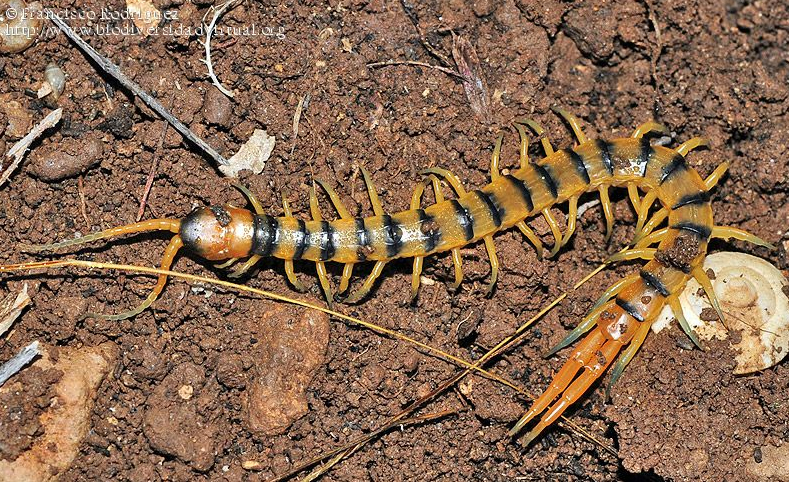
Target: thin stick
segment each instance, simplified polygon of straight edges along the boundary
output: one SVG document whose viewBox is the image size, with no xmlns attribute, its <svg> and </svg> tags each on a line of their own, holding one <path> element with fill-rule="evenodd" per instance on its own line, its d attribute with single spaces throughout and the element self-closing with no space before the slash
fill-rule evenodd
<svg viewBox="0 0 789 482">
<path fill-rule="evenodd" d="M 0 367 L 0 386 L 3 386 L 5 382 L 18 372 L 37 355 L 39 354 L 39 341 L 35 341 L 25 347 L 9 360 Z"/>
<path fill-rule="evenodd" d="M 216 26 L 217 21 L 223 16 L 225 12 L 239 4 L 240 0 L 230 0 L 217 8 L 213 6 L 209 9 L 214 11 L 212 19 L 207 28 L 206 37 L 204 44 L 205 52 L 205 58 L 203 61 L 207 66 L 208 70 L 208 74 L 213 84 L 225 95 L 230 98 L 234 98 L 234 92 L 224 87 L 218 79 L 215 74 L 213 67 L 211 55 L 211 39 Z M 205 15 L 202 20 L 205 21 Z"/>
<path fill-rule="evenodd" d="M 423 67 L 438 70 L 446 74 L 457 78 L 461 80 L 467 80 L 464 76 L 458 72 L 445 67 L 417 61 L 408 61 L 390 60 L 388 61 L 376 62 L 365 64 L 370 68 L 377 68 L 398 65 L 405 65 Z"/>
<path fill-rule="evenodd" d="M 79 36 L 60 18 L 52 10 L 44 9 L 45 15 L 62 30 L 65 35 L 72 41 L 102 69 L 143 101 L 149 107 L 156 112 L 170 124 L 178 132 L 216 162 L 221 165 L 229 165 L 228 160 L 195 134 L 185 125 L 168 111 L 159 101 L 147 93 L 137 84 L 123 74 L 118 66 L 108 59 L 100 54 Z"/>
<path fill-rule="evenodd" d="M 163 127 L 157 148 L 153 155 L 154 156 L 151 165 L 144 189 L 138 212 L 136 219 L 136 222 L 140 222 L 144 214 L 147 202 L 152 186 L 159 161 L 161 151 L 162 151 L 168 128 L 167 122 Z M 170 105 L 173 105 L 175 94 L 171 95 Z"/>
<path fill-rule="evenodd" d="M 43 119 L 26 135 L 6 152 L 6 157 L 13 159 L 11 163 L 0 176 L 0 186 L 2 186 L 21 162 L 30 145 L 48 129 L 57 125 L 62 115 L 62 107 L 51 112 Z M 0 162 L 0 166 L 2 166 L 3 162 Z"/>
</svg>

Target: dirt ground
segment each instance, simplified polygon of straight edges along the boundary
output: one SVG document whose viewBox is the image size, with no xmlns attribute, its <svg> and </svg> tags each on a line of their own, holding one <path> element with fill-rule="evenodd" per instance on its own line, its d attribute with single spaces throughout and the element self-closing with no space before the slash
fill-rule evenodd
<svg viewBox="0 0 789 482">
<path fill-rule="evenodd" d="M 219 22 L 224 27 L 255 26 L 284 34 L 214 38 L 213 61 L 217 76 L 237 95 L 229 102 L 208 82 L 199 35 L 86 35 L 87 40 L 220 152 L 229 157 L 259 128 L 276 137 L 274 153 L 261 174 L 241 177 L 267 210 L 279 216 L 283 191 L 300 217 L 308 214 L 308 188 L 313 177 L 330 181 L 354 215 L 371 212 L 358 167 L 370 169 L 388 211 L 406 210 L 420 171 L 433 165 L 453 170 L 469 186 L 485 185 L 495 135 L 505 131 L 504 164 L 514 166 L 518 141 L 508 122 L 526 114 L 544 124 L 555 146 L 571 145 L 571 132 L 549 108 L 559 104 L 581 117 L 591 138 L 626 136 L 639 124 L 653 118 L 670 127 L 674 145 L 698 134 L 710 138 L 713 148 L 692 153 L 688 162 L 706 176 L 725 159 L 733 164 L 712 198 L 716 223 L 744 228 L 780 246 L 778 253 L 740 243 L 713 242 L 711 250 L 734 249 L 758 255 L 785 269 L 789 148 L 789 7 L 780 1 L 616 1 L 583 2 L 504 0 L 401 2 L 355 0 L 306 5 L 302 2 L 244 2 Z M 2 295 L 29 281 L 34 304 L 0 344 L 1 361 L 31 341 L 75 349 L 111 342 L 120 349 L 115 367 L 99 386 L 87 436 L 62 480 L 268 480 L 300 463 L 380 427 L 388 418 L 456 373 L 456 366 L 364 328 L 229 290 L 171 282 L 154 308 L 122 323 L 79 319 L 85 311 L 119 312 L 140 302 L 151 286 L 151 277 L 74 269 L 1 278 Z M 565 415 L 619 455 L 557 426 L 526 448 L 505 436 L 528 402 L 506 387 L 474 375 L 423 408 L 421 415 L 450 411 L 452 415 L 386 432 L 331 469 L 323 480 L 758 480 L 752 467 L 775 462 L 762 456 L 789 442 L 789 367 L 786 362 L 757 374 L 734 377 L 727 343 L 710 343 L 708 352 L 692 349 L 677 329 L 650 336 L 606 401 L 603 380 Z M 34 98 L 48 63 L 57 63 L 68 77 L 58 104 L 65 119 L 39 143 L 0 193 L 3 264 L 33 258 L 14 249 L 17 243 L 44 243 L 135 221 L 151 164 L 158 163 L 144 218 L 182 217 L 197 205 L 246 202 L 211 163 L 150 111 L 89 61 L 62 35 L 49 31 L 23 54 L 0 56 L 0 94 L 5 105 L 14 100 L 36 123 L 56 105 Z M 463 249 L 466 279 L 458 292 L 451 291 L 452 259 L 445 254 L 425 260 L 426 284 L 415 307 L 409 304 L 411 260 L 390 263 L 367 301 L 338 310 L 398 331 L 469 360 L 477 358 L 630 240 L 635 220 L 623 189 L 614 196 L 618 224 L 612 241 L 606 245 L 599 205 L 581 216 L 578 235 L 556 258 L 540 261 L 519 232 L 510 230 L 494 237 L 503 269 L 495 295 L 484 297 L 490 269 L 480 244 Z M 535 325 L 522 343 L 489 365 L 538 395 L 567 357 L 566 351 L 546 360 L 541 356 L 576 324 L 603 289 L 637 267 L 631 264 L 603 271 Z M 424 45 L 406 10 L 411 10 L 430 48 L 451 59 L 452 32 L 469 41 L 476 51 L 490 97 L 489 116 L 482 120 L 472 110 L 461 82 L 437 69 L 403 65 L 371 68 L 366 64 L 396 59 L 441 64 Z M 34 420 L 57 374 L 35 371 L 23 377 L 36 389 L 4 400 L 0 421 L 1 458 L 13 460 L 45 430 Z M 77 253 L 84 259 L 154 266 L 159 261 L 168 235 L 152 234 L 88 246 Z M 312 264 L 297 264 L 298 275 L 311 289 L 300 295 L 286 282 L 282 262 L 265 260 L 243 281 L 250 286 L 322 303 Z M 211 0 L 156 0 L 156 7 L 178 13 L 164 25 L 195 28 L 209 9 Z M 66 153 L 96 161 L 80 175 L 52 180 L 40 171 Z M 50 7 L 64 11 L 125 12 L 124 1 L 55 1 Z M 189 273 L 223 277 L 223 271 L 198 258 L 181 255 L 174 268 Z M 13 145 L 18 118 L 0 113 L 0 152 Z M 300 100 L 310 96 L 294 138 L 293 119 Z M 71 25 L 106 25 L 108 21 L 77 19 Z M 531 225 L 548 240 L 546 223 L 534 220 Z"/>
</svg>

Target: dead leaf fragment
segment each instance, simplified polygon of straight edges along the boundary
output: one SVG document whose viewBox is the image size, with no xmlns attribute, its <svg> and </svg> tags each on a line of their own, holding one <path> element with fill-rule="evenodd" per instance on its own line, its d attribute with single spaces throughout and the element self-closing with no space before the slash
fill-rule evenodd
<svg viewBox="0 0 789 482">
<path fill-rule="evenodd" d="M 225 176 L 234 178 L 238 176 L 239 172 L 243 170 L 249 170 L 256 174 L 260 174 L 265 166 L 265 164 L 273 151 L 275 143 L 275 137 L 271 136 L 264 130 L 256 129 L 248 141 L 240 148 L 238 152 L 229 159 L 227 165 L 220 166 L 219 169 Z"/>
<path fill-rule="evenodd" d="M 464 79 L 463 86 L 472 109 L 479 120 L 487 125 L 490 118 L 488 89 L 476 51 L 470 42 L 461 36 L 453 35 L 452 55 L 457 67 L 458 71 Z"/>
<path fill-rule="evenodd" d="M 0 335 L 3 335 L 10 327 L 23 310 L 31 301 L 27 291 L 28 287 L 26 282 L 21 291 L 15 295 L 12 293 L 0 302 Z"/>
</svg>

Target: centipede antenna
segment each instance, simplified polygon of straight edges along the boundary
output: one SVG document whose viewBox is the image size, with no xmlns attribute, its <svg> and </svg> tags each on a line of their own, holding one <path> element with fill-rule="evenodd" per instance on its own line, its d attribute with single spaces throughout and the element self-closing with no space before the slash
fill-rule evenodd
<svg viewBox="0 0 789 482">
<path fill-rule="evenodd" d="M 107 238 L 128 234 L 151 231 L 168 231 L 174 233 L 178 233 L 181 225 L 181 221 L 176 219 L 165 219 L 149 220 L 123 226 L 115 227 L 102 231 L 77 238 L 41 245 L 32 245 L 20 244 L 19 248 L 21 251 L 34 253 L 48 251 L 52 251 L 67 247 L 80 245 Z"/>
</svg>

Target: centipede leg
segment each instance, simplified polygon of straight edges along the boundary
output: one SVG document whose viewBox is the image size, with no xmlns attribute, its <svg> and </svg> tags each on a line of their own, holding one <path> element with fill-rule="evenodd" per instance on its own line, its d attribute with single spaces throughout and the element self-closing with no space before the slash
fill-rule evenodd
<svg viewBox="0 0 789 482">
<path fill-rule="evenodd" d="M 341 200 L 339 196 L 334 189 L 329 186 L 328 184 L 321 180 L 316 179 L 315 181 L 322 187 L 329 197 L 333 205 L 338 213 L 342 219 L 347 219 L 352 217 L 349 212 L 347 208 Z"/>
<path fill-rule="evenodd" d="M 692 275 L 701 286 L 706 294 L 717 314 L 721 322 L 725 324 L 723 313 L 718 299 L 713 287 L 710 279 L 702 267 L 700 266 L 692 270 Z"/>
<path fill-rule="evenodd" d="M 697 148 L 702 147 L 709 147 L 711 142 L 707 139 L 702 137 L 694 137 L 679 145 L 676 150 L 680 155 L 685 156 L 691 151 Z"/>
<path fill-rule="evenodd" d="M 489 297 L 493 292 L 497 281 L 499 268 L 499 262 L 496 251 L 494 242 L 492 236 L 486 236 L 483 238 L 487 254 L 488 254 L 491 266 L 491 276 L 487 294 Z"/>
<path fill-rule="evenodd" d="M 111 321 L 120 321 L 135 316 L 151 306 L 158 297 L 166 285 L 167 279 L 167 275 L 161 274 L 158 278 L 155 286 L 144 302 L 132 310 L 112 315 L 103 314 L 90 312 L 85 315 L 86 318 L 96 318 Z M 179 234 L 172 238 L 165 251 L 160 266 L 162 270 L 169 270 L 176 254 L 184 244 Z"/>
<path fill-rule="evenodd" d="M 588 363 L 584 365 L 585 371 L 566 388 L 562 395 L 545 413 L 538 424 L 532 429 L 522 441 L 523 445 L 528 445 L 546 428 L 552 424 L 562 415 L 565 410 L 579 399 L 600 376 L 611 363 L 618 353 L 622 346 L 621 342 L 615 341 L 607 341 L 593 354 L 595 362 L 591 367 Z"/>
<path fill-rule="evenodd" d="M 544 355 L 546 358 L 551 356 L 566 347 L 570 345 L 594 327 L 597 321 L 599 316 L 606 308 L 605 306 L 597 306 L 592 309 L 573 330 L 569 333 L 556 345 L 552 348 Z"/>
<path fill-rule="evenodd" d="M 514 121 L 516 122 L 526 124 L 538 134 L 538 136 L 542 136 L 541 143 L 546 155 L 549 156 L 553 154 L 554 150 L 551 144 L 549 139 L 544 134 L 545 132 L 542 126 L 535 121 L 531 119 L 524 118 Z"/>
<path fill-rule="evenodd" d="M 416 184 L 409 209 L 414 210 L 419 209 L 421 205 L 421 200 L 424 193 L 424 190 L 429 182 L 433 183 L 437 201 L 440 195 L 440 186 L 438 178 L 434 175 L 431 174 L 427 179 Z M 424 256 L 415 256 L 413 262 L 412 279 L 411 287 L 412 289 L 411 300 L 413 303 L 418 294 L 423 266 Z"/>
<path fill-rule="evenodd" d="M 254 255 L 249 257 L 245 262 L 238 266 L 235 270 L 228 274 L 228 278 L 239 278 L 256 264 L 263 257 L 258 255 Z"/>
<path fill-rule="evenodd" d="M 628 195 L 632 205 L 637 215 L 640 216 L 641 214 L 642 201 L 638 191 L 638 187 L 633 183 L 629 183 L 627 186 Z"/>
<path fill-rule="evenodd" d="M 650 209 L 657 198 L 657 191 L 650 191 L 643 197 L 640 209 L 636 211 L 638 211 L 638 217 L 635 230 L 636 233 L 640 233 L 643 229 L 645 223 Z"/>
<path fill-rule="evenodd" d="M 641 232 L 637 232 L 634 238 L 634 243 L 639 243 L 643 238 L 647 236 L 659 225 L 667 218 L 669 214 L 669 210 L 666 208 L 660 208 L 649 220 L 644 227 Z"/>
<path fill-rule="evenodd" d="M 293 260 L 285 260 L 284 264 L 286 275 L 289 281 L 297 291 L 302 292 L 306 291 L 306 287 L 299 281 L 295 274 L 294 269 L 294 265 Z M 293 218 L 293 215 L 286 198 L 285 194 L 283 192 L 282 196 L 283 210 L 286 218 Z"/>
<path fill-rule="evenodd" d="M 496 180 L 500 177 L 500 173 L 499 166 L 503 140 L 503 132 L 497 138 L 492 155 L 491 160 L 490 173 L 492 182 Z"/>
<path fill-rule="evenodd" d="M 634 138 L 641 138 L 648 133 L 657 132 L 665 135 L 669 135 L 670 133 L 669 129 L 665 126 L 652 120 L 638 126 L 631 136 Z"/>
<path fill-rule="evenodd" d="M 457 290 L 461 283 L 463 278 L 462 263 L 461 253 L 459 247 L 451 250 L 452 259 L 455 272 L 455 280 L 451 286 L 453 290 Z"/>
<path fill-rule="evenodd" d="M 529 143 L 529 139 L 526 131 L 524 127 L 517 123 L 512 123 L 513 127 L 518 131 L 519 135 L 520 142 L 519 149 L 519 160 L 520 168 L 524 168 L 529 164 L 528 151 Z"/>
<path fill-rule="evenodd" d="M 256 197 L 249 189 L 244 186 L 240 184 L 234 183 L 233 186 L 241 192 L 247 198 L 249 202 L 253 207 L 256 214 L 265 214 L 262 206 Z"/>
<path fill-rule="evenodd" d="M 566 245 L 569 240 L 576 230 L 578 213 L 578 197 L 574 196 L 569 199 L 568 219 L 567 223 L 567 227 L 563 240 L 562 238 L 561 246 Z"/>
<path fill-rule="evenodd" d="M 333 305 L 333 298 L 331 286 L 328 278 L 328 274 L 324 262 L 318 261 L 316 263 L 316 269 L 319 281 L 327 301 L 327 304 L 331 309 Z M 310 188 L 310 198 L 309 203 L 312 217 L 316 220 L 322 220 L 322 216 L 318 204 L 317 196 L 313 184 Z"/>
<path fill-rule="evenodd" d="M 657 250 L 656 248 L 636 248 L 619 252 L 612 255 L 605 260 L 605 263 L 613 263 L 630 260 L 638 259 L 649 260 L 653 259 Z"/>
<path fill-rule="evenodd" d="M 724 226 L 714 226 L 711 233 L 711 238 L 722 238 L 727 240 L 732 238 L 747 242 L 770 249 L 776 249 L 775 246 L 748 232 L 737 228 Z"/>
<path fill-rule="evenodd" d="M 360 288 L 346 299 L 345 302 L 351 304 L 357 302 L 366 296 L 372 288 L 377 278 L 380 276 L 383 269 L 387 263 L 386 261 L 377 261 L 374 266 L 372 271 Z"/>
<path fill-rule="evenodd" d="M 216 269 L 223 269 L 228 267 L 237 262 L 239 258 L 232 258 L 230 259 L 225 261 L 214 265 Z"/>
<path fill-rule="evenodd" d="M 672 295 L 667 298 L 667 303 L 670 307 L 681 328 L 691 340 L 699 349 L 704 350 L 700 342 L 687 321 L 677 295 Z"/>
<path fill-rule="evenodd" d="M 376 216 L 380 216 L 384 214 L 384 212 L 378 196 L 377 191 L 373 183 L 370 173 L 366 169 L 362 167 L 361 169 L 363 177 L 368 193 L 373 210 L 373 211 Z"/>
<path fill-rule="evenodd" d="M 614 220 L 613 211 L 608 192 L 608 186 L 603 185 L 598 189 L 600 197 L 601 204 L 603 211 L 605 219 L 606 225 L 606 232 L 605 241 L 608 242 L 612 236 Z"/>
<path fill-rule="evenodd" d="M 587 143 L 587 138 L 582 129 L 581 122 L 576 116 L 562 109 L 557 107 L 553 107 L 552 110 L 559 115 L 569 124 L 573 131 L 577 139 L 579 144 Z"/>
<path fill-rule="evenodd" d="M 639 273 L 634 273 L 621 279 L 608 288 L 598 299 L 592 307 L 592 311 L 596 310 L 620 292 L 624 287 L 629 285 L 635 281 L 640 276 Z"/>
<path fill-rule="evenodd" d="M 424 256 L 415 256 L 413 262 L 413 267 L 411 287 L 411 298 L 412 304 L 416 298 L 418 294 L 420 285 L 422 269 L 423 269 Z"/>
<path fill-rule="evenodd" d="M 645 322 L 640 325 L 635 333 L 628 346 L 623 351 L 613 368 L 610 379 L 606 388 L 606 398 L 610 398 L 610 390 L 611 388 L 621 376 L 624 370 L 643 343 L 651 327 L 651 324 Z"/>
<path fill-rule="evenodd" d="M 664 228 L 653 232 L 639 240 L 635 245 L 636 248 L 644 248 L 656 243 L 659 243 L 663 241 L 669 232 L 669 228 Z"/>
<path fill-rule="evenodd" d="M 452 172 L 442 168 L 433 167 L 421 171 L 421 174 L 434 174 L 438 176 L 443 177 L 449 184 L 458 196 L 466 195 L 466 191 L 461 182 L 459 178 Z"/>
<path fill-rule="evenodd" d="M 547 408 L 550 404 L 572 381 L 578 372 L 586 365 L 588 361 L 603 344 L 605 338 L 602 332 L 597 328 L 579 344 L 573 351 L 571 356 L 554 377 L 549 386 L 540 397 L 535 400 L 529 409 L 513 427 L 509 432 L 509 436 L 514 436 L 530 421 L 537 415 Z"/>
<path fill-rule="evenodd" d="M 541 212 L 548 224 L 550 228 L 555 241 L 553 246 L 548 256 L 548 257 L 552 257 L 558 252 L 562 245 L 562 234 L 558 222 L 553 215 L 550 210 L 550 208 L 544 208 Z"/>
<path fill-rule="evenodd" d="M 707 189 L 708 190 L 712 189 L 720 180 L 724 176 L 727 171 L 729 167 L 729 163 L 725 161 L 717 166 L 713 172 L 705 179 L 704 183 Z"/>
<path fill-rule="evenodd" d="M 523 221 L 519 221 L 516 225 L 522 233 L 532 243 L 535 248 L 537 255 L 538 259 L 542 259 L 544 250 L 543 243 L 530 227 Z"/>
<path fill-rule="evenodd" d="M 346 263 L 343 268 L 343 272 L 341 278 L 339 286 L 339 294 L 345 293 L 348 288 L 352 274 L 354 265 L 353 263 Z"/>
</svg>

